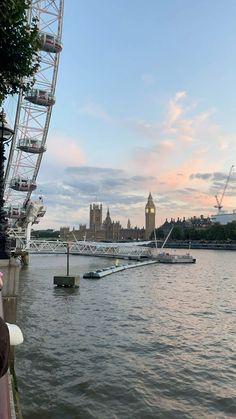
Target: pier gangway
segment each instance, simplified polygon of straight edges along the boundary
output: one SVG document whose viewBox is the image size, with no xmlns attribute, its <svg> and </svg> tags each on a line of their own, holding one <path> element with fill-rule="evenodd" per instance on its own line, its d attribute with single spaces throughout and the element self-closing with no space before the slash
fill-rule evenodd
<svg viewBox="0 0 236 419">
<path fill-rule="evenodd" d="M 70 254 L 78 255 L 97 256 L 121 258 L 125 258 L 126 259 L 131 258 L 137 259 L 146 257 L 151 257 L 151 249 L 143 245 L 131 244 L 123 243 L 108 243 L 81 241 L 65 242 L 57 240 L 52 241 L 46 240 L 31 240 L 24 244 L 26 245 L 22 244 L 21 250 L 28 251 L 30 255 L 34 253 L 39 254 L 61 254 L 66 253 L 69 245 L 69 250 Z"/>
</svg>

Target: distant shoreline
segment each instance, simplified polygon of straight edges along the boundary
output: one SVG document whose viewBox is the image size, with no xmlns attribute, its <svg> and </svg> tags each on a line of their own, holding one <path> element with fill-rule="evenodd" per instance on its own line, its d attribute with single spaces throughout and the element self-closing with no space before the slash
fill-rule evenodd
<svg viewBox="0 0 236 419">
<path fill-rule="evenodd" d="M 198 249 L 202 249 L 221 250 L 236 250 L 236 243 L 209 243 L 202 243 L 191 241 L 193 242 L 174 241 L 166 243 L 165 248 L 169 248 L 188 249 Z M 160 248 L 162 244 L 158 243 L 158 248 Z"/>
</svg>

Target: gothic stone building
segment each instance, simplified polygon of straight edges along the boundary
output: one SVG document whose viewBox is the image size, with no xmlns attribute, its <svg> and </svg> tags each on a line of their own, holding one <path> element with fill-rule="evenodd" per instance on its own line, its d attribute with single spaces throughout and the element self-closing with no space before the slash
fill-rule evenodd
<svg viewBox="0 0 236 419">
<path fill-rule="evenodd" d="M 80 225 L 78 230 L 74 228 L 71 232 L 69 227 L 62 227 L 60 230 L 60 236 L 61 240 L 72 240 L 105 241 L 113 242 L 114 241 L 145 240 L 149 239 L 150 236 L 155 227 L 155 206 L 151 194 L 149 194 L 148 200 L 145 209 L 145 228 L 132 227 L 129 219 L 127 223 L 127 228 L 122 227 L 119 221 L 112 221 L 109 209 L 107 211 L 105 220 L 102 222 L 102 204 L 90 204 L 89 223 L 89 228 L 84 225 Z"/>
<path fill-rule="evenodd" d="M 145 239 L 148 240 L 149 240 L 150 237 L 155 228 L 155 217 L 156 211 L 155 207 L 151 193 L 150 192 L 148 199 L 145 209 Z"/>
</svg>

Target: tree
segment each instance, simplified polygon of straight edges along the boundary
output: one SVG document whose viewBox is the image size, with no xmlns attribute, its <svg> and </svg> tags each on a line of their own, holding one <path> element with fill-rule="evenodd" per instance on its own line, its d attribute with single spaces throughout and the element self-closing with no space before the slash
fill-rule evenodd
<svg viewBox="0 0 236 419">
<path fill-rule="evenodd" d="M 156 237 L 157 239 L 161 239 L 165 237 L 164 231 L 160 228 L 156 229 Z"/>
<path fill-rule="evenodd" d="M 37 26 L 37 20 L 33 18 L 31 26 L 27 22 L 27 10 L 30 4 L 30 0 L 2 0 L 0 10 L 0 106 L 7 95 L 18 93 L 21 89 L 26 92 L 34 83 L 33 77 L 39 66 L 39 59 L 38 52 L 40 45 L 39 38 L 39 34 Z"/>
<path fill-rule="evenodd" d="M 201 229 L 193 227 L 189 227 L 185 229 L 184 230 L 184 239 L 189 240 L 199 240 L 203 238 L 203 229 Z"/>
<path fill-rule="evenodd" d="M 171 234 L 171 238 L 174 240 L 182 240 L 184 236 L 183 231 L 180 226 L 175 226 Z"/>
</svg>

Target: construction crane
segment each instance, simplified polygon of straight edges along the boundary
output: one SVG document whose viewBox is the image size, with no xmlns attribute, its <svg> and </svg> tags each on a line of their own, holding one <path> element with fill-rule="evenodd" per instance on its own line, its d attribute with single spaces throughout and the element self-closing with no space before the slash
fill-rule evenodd
<svg viewBox="0 0 236 419">
<path fill-rule="evenodd" d="M 215 204 L 215 208 L 219 209 L 218 210 L 219 213 L 223 207 L 222 203 L 227 187 L 233 170 L 234 166 L 235 165 L 232 165 L 229 172 L 229 173 L 224 187 L 220 200 L 216 194 L 215 196 L 217 204 L 216 206 Z"/>
</svg>

